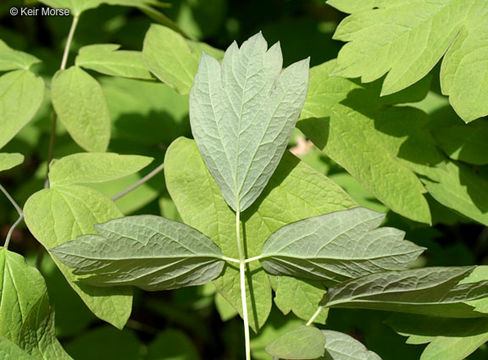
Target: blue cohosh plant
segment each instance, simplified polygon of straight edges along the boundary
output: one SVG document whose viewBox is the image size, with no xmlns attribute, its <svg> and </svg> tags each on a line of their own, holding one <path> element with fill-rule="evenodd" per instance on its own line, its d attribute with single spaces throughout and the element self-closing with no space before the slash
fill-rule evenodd
<svg viewBox="0 0 488 360">
<path fill-rule="evenodd" d="M 128 320 L 132 304 L 132 285 L 151 292 L 200 285 L 213 281 L 219 295 L 241 315 L 244 325 L 245 359 L 251 359 L 250 328 L 258 333 L 268 319 L 274 290 L 276 305 L 285 313 L 292 311 L 304 322 L 270 343 L 265 350 L 275 359 L 348 359 L 369 360 L 381 358 L 349 335 L 328 329 L 325 323 L 329 309 L 346 308 L 384 310 L 402 314 L 390 320 L 393 328 L 417 342 L 430 343 L 423 356 L 427 359 L 440 359 L 446 347 L 452 359 L 462 359 L 487 340 L 488 280 L 485 267 L 418 267 L 417 259 L 425 249 L 405 239 L 403 231 L 381 225 L 386 215 L 360 206 L 334 182 L 285 151 L 295 124 L 324 152 L 357 178 L 373 195 L 392 210 L 418 222 L 432 222 L 425 189 L 440 203 L 485 224 L 486 217 L 463 190 L 464 182 L 482 188 L 472 168 L 456 160 L 486 164 L 486 157 L 452 151 L 445 128 L 434 132 L 450 159 L 440 152 L 425 130 L 426 114 L 417 108 L 395 105 L 413 102 L 426 95 L 421 82 L 411 93 L 405 92 L 379 98 L 378 84 L 365 85 L 336 76 L 362 76 L 363 81 L 373 81 L 389 71 L 381 92 L 387 95 L 410 86 L 435 65 L 443 51 L 420 53 L 404 43 L 406 26 L 395 27 L 387 44 L 392 49 L 404 48 L 407 54 L 399 58 L 386 46 L 380 62 L 371 54 L 375 47 L 374 27 L 398 18 L 398 7 L 410 9 L 420 1 L 403 0 L 394 6 L 381 2 L 329 1 L 350 15 L 339 28 L 336 37 L 349 42 L 336 60 L 309 69 L 308 58 L 283 69 L 279 43 L 269 48 L 260 32 L 239 46 L 235 42 L 223 53 L 204 44 L 188 40 L 166 27 L 154 25 L 147 32 L 142 53 L 120 50 L 113 44 L 90 45 L 80 50 L 73 66 L 66 68 L 68 50 L 81 12 L 101 2 L 73 2 L 73 23 L 59 72 L 52 79 L 50 89 L 54 112 L 75 142 L 90 153 L 72 154 L 50 162 L 46 188 L 30 196 L 23 209 L 0 187 L 20 214 L 0 252 L 1 289 L 0 318 L 0 355 L 17 359 L 71 359 L 55 337 L 53 315 L 42 276 L 19 255 L 7 250 L 12 230 L 24 217 L 31 234 L 44 246 L 73 289 L 96 316 L 121 329 Z M 152 161 L 149 157 L 104 152 L 110 139 L 110 117 L 100 84 L 84 68 L 108 75 L 149 80 L 155 76 L 182 94 L 190 92 L 190 123 L 194 140 L 179 137 L 167 149 L 164 162 L 165 184 L 183 222 L 154 215 L 124 216 L 113 200 L 119 199 L 145 178 L 110 199 L 92 186 L 134 174 Z M 8 72 L 0 78 L 0 96 L 19 105 L 16 113 L 2 109 L 0 147 L 6 144 L 34 115 L 43 97 L 44 81 L 29 70 L 38 59 L 0 44 L 0 69 Z M 461 48 L 474 49 L 478 43 L 470 31 L 478 15 L 488 12 L 486 4 L 476 0 L 451 27 L 449 34 L 457 34 L 442 67 L 443 88 L 466 123 L 486 113 L 482 104 L 472 111 L 464 104 L 455 63 L 462 63 Z M 432 16 L 451 18 L 455 0 L 422 3 Z M 21 163 L 22 155 L 1 153 L 0 172 Z M 429 57 L 421 70 L 416 62 L 424 56 Z M 413 142 L 403 141 L 397 134 L 407 133 Z M 449 350 L 452 337 L 462 346 Z M 422 35 L 422 23 L 409 31 Z M 451 44 L 454 38 L 447 36 L 443 44 Z M 139 6 L 148 11 L 150 0 Z M 162 163 L 148 177 L 163 169 Z M 51 135 L 51 159 L 55 130 Z M 58 1 L 44 1 L 55 7 Z M 470 73 L 464 66 L 460 74 Z"/>
<path fill-rule="evenodd" d="M 240 295 L 240 311 L 244 324 L 246 359 L 251 359 L 249 327 L 251 315 L 257 330 L 264 320 L 256 309 L 250 314 L 255 295 L 260 289 L 253 283 L 255 274 L 286 276 L 309 279 L 325 283 L 328 289 L 307 325 L 293 330 L 268 346 L 267 351 L 277 359 L 315 359 L 335 351 L 354 353 L 358 347 L 371 358 L 379 358 L 349 338 L 345 344 L 333 340 L 348 337 L 344 334 L 317 330 L 311 325 L 325 308 L 344 307 L 379 309 L 445 317 L 475 317 L 479 315 L 467 302 L 488 296 L 488 281 L 457 284 L 473 271 L 474 267 L 408 269 L 424 249 L 404 239 L 404 232 L 395 229 L 379 227 L 384 218 L 382 214 L 354 205 L 349 198 L 331 183 L 326 185 L 330 192 L 326 202 L 338 201 L 335 206 L 349 209 L 284 223 L 266 239 L 254 237 L 268 221 L 259 211 L 271 194 L 261 197 L 280 163 L 283 167 L 294 161 L 283 155 L 307 94 L 309 72 L 307 59 L 296 63 L 283 70 L 281 52 L 278 43 L 268 49 L 266 42 L 260 33 L 243 43 L 240 49 L 235 42 L 227 50 L 221 62 L 203 53 L 190 95 L 190 120 L 194 141 L 181 138 L 176 140 L 167 151 L 165 158 L 167 186 L 186 224 L 151 215 L 123 217 L 95 226 L 97 234 L 85 235 L 50 250 L 57 260 L 74 270 L 74 274 L 86 276 L 85 283 L 97 286 L 137 286 L 146 290 L 163 290 L 202 284 L 212 280 L 225 297 L 235 295 L 227 287 L 237 285 Z M 206 198 L 181 200 L 183 186 L 187 185 L 182 173 L 186 170 L 200 184 L 201 193 L 210 192 L 219 199 Z M 297 182 L 310 182 L 315 179 L 297 171 L 300 166 L 296 163 L 287 167 Z M 216 216 L 215 230 L 211 231 L 201 226 L 202 217 Z M 58 162 L 52 166 L 50 181 L 56 186 L 56 175 L 62 165 Z M 184 207 L 194 207 L 193 200 L 201 207 L 199 214 L 190 215 Z M 200 161 L 200 172 L 193 173 L 190 161 Z M 228 233 L 230 217 L 234 217 L 234 234 Z M 251 222 L 252 216 L 261 216 L 260 223 Z M 25 208 L 28 213 L 34 204 L 32 199 Z M 269 190 L 282 191 L 279 183 Z M 291 189 L 290 196 L 300 196 Z M 215 203 L 219 204 L 220 210 L 214 210 Z"/>
</svg>

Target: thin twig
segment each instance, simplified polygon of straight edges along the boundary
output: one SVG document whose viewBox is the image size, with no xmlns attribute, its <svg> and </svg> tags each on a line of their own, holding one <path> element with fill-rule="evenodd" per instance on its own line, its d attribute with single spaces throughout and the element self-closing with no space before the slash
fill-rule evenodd
<svg viewBox="0 0 488 360">
<path fill-rule="evenodd" d="M 14 207 L 18 213 L 19 217 L 10 228 L 7 234 L 7 236 L 4 245 L 5 248 L 8 248 L 11 237 L 14 230 L 17 225 L 22 221 L 23 217 L 23 212 L 21 208 L 8 192 L 1 184 L 0 186 L 0 191 L 4 193 L 4 194 Z"/>
<path fill-rule="evenodd" d="M 2 191 L 7 198 L 9 200 L 16 210 L 18 212 L 19 216 L 23 216 L 23 212 L 21 208 L 17 203 L 10 195 L 6 189 L 1 185 L 0 186 L 0 191 Z"/>
<path fill-rule="evenodd" d="M 60 70 L 64 70 L 66 67 L 66 65 L 72 40 L 78 23 L 79 17 L 79 15 L 74 15 L 72 23 L 69 32 L 63 55 L 61 63 Z"/>
<path fill-rule="evenodd" d="M 149 180 L 163 170 L 164 166 L 164 162 L 157 167 L 145 176 L 135 183 L 124 190 L 117 194 L 112 197 L 112 200 L 115 201 L 130 192 Z"/>
<path fill-rule="evenodd" d="M 73 18 L 64 50 L 62 59 L 61 61 L 60 70 L 65 70 L 69 54 L 69 52 L 74 35 L 79 19 L 79 15 L 75 15 Z M 44 188 L 49 188 L 49 179 L 48 177 L 50 165 L 53 157 L 54 147 L 54 142 L 56 130 L 57 123 L 56 118 L 56 113 L 54 113 L 50 133 L 48 154 L 47 163 L 47 172 L 46 179 L 44 184 Z"/>
<path fill-rule="evenodd" d="M 23 220 L 23 215 L 22 213 L 19 217 L 10 228 L 7 234 L 6 239 L 4 243 L 4 248 L 8 249 L 8 248 L 12 234 L 17 225 Z"/>
</svg>

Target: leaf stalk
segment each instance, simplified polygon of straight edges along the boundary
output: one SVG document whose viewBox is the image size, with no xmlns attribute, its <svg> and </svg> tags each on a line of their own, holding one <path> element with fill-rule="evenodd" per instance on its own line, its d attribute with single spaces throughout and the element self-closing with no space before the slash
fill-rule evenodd
<svg viewBox="0 0 488 360">
<path fill-rule="evenodd" d="M 245 348 L 246 360 L 251 360 L 250 345 L 250 340 L 249 325 L 247 303 L 246 289 L 245 278 L 245 271 L 246 261 L 240 236 L 240 211 L 238 205 L 236 212 L 236 236 L 239 256 L 240 282 L 241 297 L 242 309 L 242 314 L 244 325 L 245 344 Z"/>
</svg>

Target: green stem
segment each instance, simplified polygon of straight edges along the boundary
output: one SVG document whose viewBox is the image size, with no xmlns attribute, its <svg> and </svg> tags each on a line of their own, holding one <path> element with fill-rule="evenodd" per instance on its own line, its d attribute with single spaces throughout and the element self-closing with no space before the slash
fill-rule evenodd
<svg viewBox="0 0 488 360">
<path fill-rule="evenodd" d="M 7 236 L 4 245 L 5 248 L 8 248 L 11 237 L 13 232 L 15 228 L 22 220 L 24 216 L 21 208 L 8 192 L 1 184 L 0 187 L 0 191 L 4 194 L 14 207 L 18 213 L 19 217 L 14 223 L 9 230 L 7 234 Z"/>
<path fill-rule="evenodd" d="M 306 324 L 306 326 L 310 326 L 320 314 L 322 312 L 323 308 L 322 306 L 319 306 L 315 313 L 312 316 L 308 321 Z"/>
<path fill-rule="evenodd" d="M 163 170 L 164 166 L 164 162 L 157 167 L 138 181 L 124 190 L 117 194 L 111 198 L 114 201 L 122 197 L 133 190 L 149 180 Z"/>
<path fill-rule="evenodd" d="M 61 63 L 60 70 L 64 70 L 66 67 L 68 57 L 71 44 L 78 22 L 79 18 L 79 15 L 74 15 L 72 23 L 69 32 L 64 51 Z"/>
<path fill-rule="evenodd" d="M 250 340 L 249 325 L 247 304 L 245 271 L 246 261 L 244 252 L 240 237 L 240 212 L 238 207 L 235 218 L 236 218 L 236 235 L 239 257 L 240 262 L 239 266 L 240 274 L 240 288 L 241 292 L 242 314 L 244 325 L 245 342 L 245 346 L 246 360 L 251 360 L 250 345 Z"/>
<path fill-rule="evenodd" d="M 60 70 L 65 70 L 69 54 L 69 52 L 74 35 L 79 19 L 79 15 L 74 15 L 73 19 L 65 46 L 62 59 L 61 61 Z M 54 113 L 50 134 L 49 143 L 48 155 L 47 162 L 47 174 L 49 174 L 49 169 L 51 161 L 53 157 L 54 146 L 54 142 L 57 124 L 56 119 L 56 113 Z M 44 185 L 45 189 L 49 187 L 49 180 L 47 175 L 46 180 Z"/>
</svg>

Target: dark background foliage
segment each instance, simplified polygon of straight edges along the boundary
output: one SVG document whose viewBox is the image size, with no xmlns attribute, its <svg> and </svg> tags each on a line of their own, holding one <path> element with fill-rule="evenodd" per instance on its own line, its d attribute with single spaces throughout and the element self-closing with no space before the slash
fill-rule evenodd
<svg viewBox="0 0 488 360">
<path fill-rule="evenodd" d="M 58 336 L 68 352 L 76 359 L 138 359 L 147 356 L 152 359 L 241 359 L 243 345 L 241 320 L 235 317 L 223 322 L 214 304 L 214 290 L 212 285 L 157 293 L 136 292 L 132 316 L 123 332 L 103 323 L 92 315 L 74 293 L 44 251 L 25 227 L 18 227 L 14 232 L 10 249 L 22 254 L 39 267 L 47 282 L 51 303 L 55 309 Z M 191 37 L 224 49 L 235 39 L 239 43 L 261 30 L 269 43 L 281 42 L 285 65 L 310 55 L 312 66 L 336 57 L 342 43 L 332 40 L 333 31 L 343 15 L 319 0 L 183 0 L 167 2 L 170 6 L 161 10 L 172 19 Z M 187 98 L 166 90 L 153 93 L 150 85 L 137 85 L 136 81 L 105 78 L 95 74 L 103 84 L 113 122 L 109 151 L 153 156 L 160 163 L 168 145 L 178 136 L 191 136 L 188 121 Z M 407 238 L 429 248 L 424 259 L 427 265 L 465 265 L 486 263 L 488 252 L 488 230 L 439 206 L 435 227 L 415 223 L 390 212 L 387 218 L 388 224 L 407 231 Z M 24 6 L 24 2 L 16 0 L 3 1 L 0 5 L 0 38 L 15 49 L 26 51 L 42 59 L 36 70 L 48 80 L 59 66 L 71 18 L 57 17 L 11 17 L 8 12 L 11 6 Z M 27 157 L 23 165 L 0 175 L 0 181 L 21 204 L 43 185 L 52 111 L 47 100 L 34 120 L 2 150 L 9 152 L 21 152 Z M 79 47 L 96 43 L 118 43 L 125 49 L 140 50 L 151 19 L 135 9 L 105 5 L 82 14 L 71 50 L 70 65 Z M 385 359 L 418 359 L 423 346 L 405 345 L 405 339 L 384 324 L 389 315 L 385 312 L 341 310 L 333 309 L 329 314 L 327 327 L 351 334 Z M 162 214 L 175 219 L 177 215 L 164 187 L 164 178 L 160 175 L 151 180 L 145 187 L 124 202 L 125 212 Z M 264 347 L 286 323 L 295 324 L 298 320 L 291 315 L 285 317 L 274 308 L 267 325 L 253 341 L 256 346 Z M 307 162 L 327 175 L 342 174 L 344 170 L 327 158 L 312 151 L 304 157 Z M 59 129 L 56 140 L 54 158 L 81 151 L 63 129 Z M 0 237 L 4 238 L 16 215 L 10 204 L 3 198 L 0 202 Z M 487 359 L 488 351 L 482 347 L 468 359 Z M 434 83 L 431 87 L 435 92 L 439 85 Z"/>
</svg>

